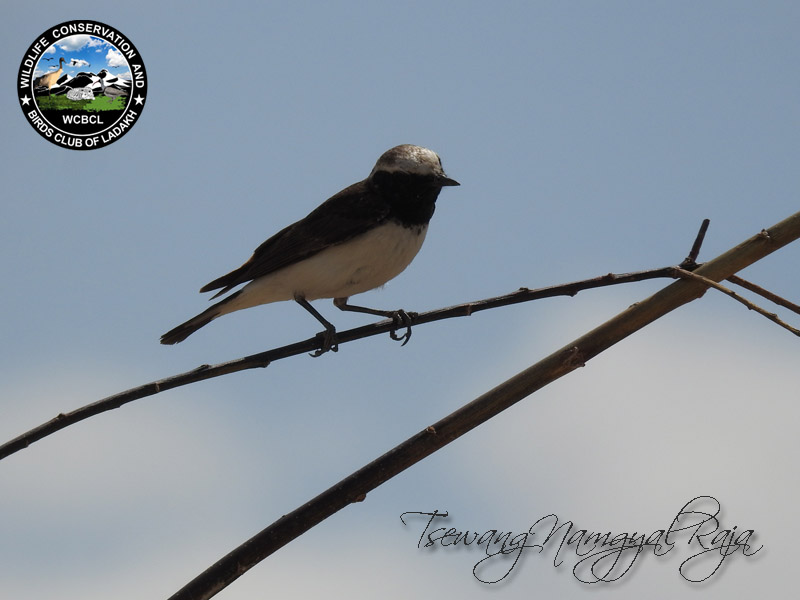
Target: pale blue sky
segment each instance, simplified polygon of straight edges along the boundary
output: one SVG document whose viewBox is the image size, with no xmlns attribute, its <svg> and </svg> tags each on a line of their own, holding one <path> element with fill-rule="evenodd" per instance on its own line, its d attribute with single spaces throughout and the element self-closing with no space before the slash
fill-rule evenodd
<svg viewBox="0 0 800 600">
<path fill-rule="evenodd" d="M 800 182 L 800 5 L 794 2 L 333 2 L 329 3 L 129 2 L 5 3 L 3 8 L 1 80 L 3 217 L 0 221 L 0 276 L 5 283 L 0 324 L 0 438 L 5 441 L 59 413 L 148 381 L 307 338 L 320 328 L 301 308 L 287 303 L 251 309 L 220 319 L 176 347 L 160 346 L 158 336 L 208 305 L 198 287 L 242 263 L 259 243 L 347 185 L 366 176 L 383 150 L 403 142 L 437 150 L 449 175 L 463 184 L 442 194 L 423 249 L 411 267 L 383 290 L 357 297 L 360 304 L 420 311 L 531 287 L 676 263 L 685 257 L 703 217 L 712 222 L 700 259 L 707 259 L 797 211 Z M 295 541 L 219 595 L 219 599 L 341 597 L 577 598 L 777 598 L 794 583 L 799 340 L 711 291 L 404 473 Z M 246 538 L 409 436 L 664 285 L 652 282 L 507 308 L 418 328 L 404 349 L 385 336 L 354 343 L 316 360 L 304 356 L 152 397 L 76 425 L 0 462 L 0 578 L 5 598 L 165 598 Z M 528 555 L 509 581 L 490 587 L 472 577 L 479 550 L 417 550 L 419 530 L 399 523 L 403 511 L 448 510 L 455 528 L 523 530 L 548 512 L 594 531 L 651 531 L 666 527 L 684 502 L 705 493 L 721 500 L 725 526 L 756 529 L 765 550 L 752 560 L 736 554 L 708 584 L 690 586 L 677 573 L 685 548 L 658 559 L 650 554 L 617 585 L 586 587 L 547 557 Z M 67 151 L 46 142 L 26 122 L 11 91 L 24 50 L 46 28 L 75 17 L 101 21 L 129 36 L 145 60 L 149 80 L 146 108 L 131 132 L 109 147 L 89 152 Z M 743 273 L 797 302 L 799 245 L 794 244 Z M 320 301 L 316 307 L 342 329 L 370 321 Z"/>
<path fill-rule="evenodd" d="M 65 58 L 64 73 L 74 76 L 83 71 L 98 73 L 103 69 L 108 69 L 115 75 L 126 75 L 130 79 L 130 70 L 124 56 L 117 47 L 109 42 L 98 37 L 83 34 L 60 37 L 58 42 L 51 44 L 39 59 L 35 76 L 57 68 L 61 57 Z"/>
</svg>

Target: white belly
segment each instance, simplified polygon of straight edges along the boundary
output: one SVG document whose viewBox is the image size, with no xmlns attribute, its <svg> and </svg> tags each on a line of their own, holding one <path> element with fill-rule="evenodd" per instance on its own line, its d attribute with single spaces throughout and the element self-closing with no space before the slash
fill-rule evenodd
<svg viewBox="0 0 800 600">
<path fill-rule="evenodd" d="M 375 228 L 364 234 L 345 243 L 330 247 L 307 259 L 255 280 L 246 285 L 237 297 L 224 305 L 223 311 L 227 313 L 257 305 L 280 301 L 291 300 L 300 294 L 308 300 L 347 297 L 379 287 L 398 275 L 408 266 L 419 251 L 425 238 L 427 225 L 408 229 L 394 223 L 388 223 Z"/>
</svg>

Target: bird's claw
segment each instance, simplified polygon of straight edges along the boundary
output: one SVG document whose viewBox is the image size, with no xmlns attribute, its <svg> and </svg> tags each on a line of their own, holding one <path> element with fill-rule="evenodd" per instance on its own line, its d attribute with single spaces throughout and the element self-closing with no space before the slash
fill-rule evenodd
<svg viewBox="0 0 800 600">
<path fill-rule="evenodd" d="M 402 341 L 401 347 L 406 345 L 410 339 L 412 332 L 411 326 L 412 322 L 412 318 L 417 316 L 417 313 L 412 312 L 409 314 L 401 308 L 390 315 L 395 325 L 395 329 L 390 331 L 390 337 L 396 341 Z M 397 329 L 401 327 L 405 327 L 405 332 L 402 336 L 397 334 Z"/>
<path fill-rule="evenodd" d="M 329 351 L 338 352 L 338 343 L 335 329 L 326 329 L 326 330 L 318 334 L 317 337 L 322 337 L 321 347 L 309 355 L 313 357 L 318 357 L 328 352 Z"/>
</svg>

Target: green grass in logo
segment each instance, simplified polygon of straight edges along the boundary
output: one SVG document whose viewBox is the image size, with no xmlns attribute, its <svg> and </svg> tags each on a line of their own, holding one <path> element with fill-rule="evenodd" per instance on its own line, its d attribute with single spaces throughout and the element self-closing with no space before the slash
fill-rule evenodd
<svg viewBox="0 0 800 600">
<path fill-rule="evenodd" d="M 125 109 L 126 103 L 126 99 L 122 97 L 118 97 L 112 101 L 106 96 L 99 96 L 91 100 L 69 100 L 66 96 L 61 95 L 57 96 L 43 96 L 37 97 L 37 101 L 38 105 L 41 110 L 55 111 L 64 110 L 82 110 L 90 112 L 95 112 L 113 110 L 120 111 Z"/>
</svg>

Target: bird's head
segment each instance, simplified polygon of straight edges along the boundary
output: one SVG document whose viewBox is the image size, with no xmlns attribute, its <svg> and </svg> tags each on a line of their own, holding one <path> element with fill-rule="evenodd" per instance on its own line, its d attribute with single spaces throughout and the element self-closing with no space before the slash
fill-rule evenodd
<svg viewBox="0 0 800 600">
<path fill-rule="evenodd" d="M 411 180 L 419 184 L 432 187 L 457 186 L 461 184 L 445 175 L 439 156 L 433 151 L 423 147 L 407 144 L 403 144 L 390 149 L 379 158 L 368 179 L 372 183 L 380 188 L 396 179 Z"/>
</svg>

